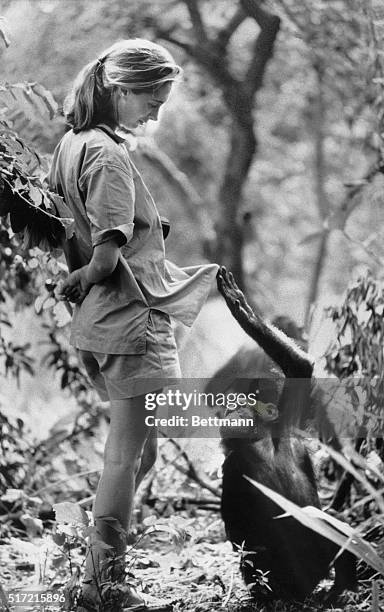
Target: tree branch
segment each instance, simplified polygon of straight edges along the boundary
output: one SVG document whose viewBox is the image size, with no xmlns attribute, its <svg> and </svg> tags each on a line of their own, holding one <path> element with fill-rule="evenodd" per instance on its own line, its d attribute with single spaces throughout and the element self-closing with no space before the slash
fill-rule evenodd
<svg viewBox="0 0 384 612">
<path fill-rule="evenodd" d="M 244 11 L 248 16 L 253 18 L 258 24 L 262 30 L 270 28 L 271 22 L 276 21 L 280 22 L 280 18 L 276 15 L 271 14 L 263 5 L 265 0 L 240 0 L 240 4 Z"/>
<path fill-rule="evenodd" d="M 238 92 L 241 87 L 241 83 L 232 75 L 223 59 L 222 54 L 215 46 L 215 43 L 208 42 L 204 45 L 193 45 L 185 41 L 181 41 L 173 36 L 172 31 L 157 30 L 156 34 L 158 38 L 164 40 L 181 48 L 207 71 L 225 92 Z M 236 114 L 235 101 L 235 96 L 231 95 L 227 95 L 226 99 L 230 101 L 233 97 L 233 103 L 227 102 L 232 111 Z"/>
<path fill-rule="evenodd" d="M 326 192 L 327 170 L 325 147 L 327 116 L 324 95 L 324 89 L 323 80 L 324 68 L 321 64 L 313 65 L 316 78 L 316 94 L 315 98 L 313 122 L 314 134 L 314 168 L 316 192 L 316 202 L 319 215 L 323 222 L 328 217 L 330 210 L 330 203 Z"/>
<path fill-rule="evenodd" d="M 205 489 L 209 491 L 217 497 L 220 497 L 220 492 L 217 488 L 213 486 L 203 478 L 200 475 L 197 471 L 191 460 L 186 452 L 176 440 L 172 438 L 168 438 L 168 442 L 169 442 L 176 448 L 179 453 L 178 457 L 182 457 L 185 462 L 187 466 L 186 468 L 177 464 L 176 462 L 172 462 L 176 469 L 186 476 L 190 479 L 196 482 L 200 487 Z M 162 455 L 164 461 L 169 463 L 166 457 Z M 159 430 L 159 433 L 163 434 L 162 430 Z"/>
<path fill-rule="evenodd" d="M 215 43 L 220 49 L 225 50 L 232 36 L 237 29 L 243 22 L 247 16 L 242 7 L 240 5 L 234 14 L 229 21 L 227 25 L 220 30 L 217 34 Z"/>
<path fill-rule="evenodd" d="M 197 46 L 193 48 L 191 54 L 200 65 L 207 70 L 215 81 L 220 84 L 221 89 L 224 91 L 234 90 L 235 91 L 241 87 L 241 82 L 231 74 L 226 63 L 223 59 L 222 51 L 221 53 L 211 45 L 203 47 Z"/>
<path fill-rule="evenodd" d="M 284 17 L 291 22 L 291 23 L 300 34 L 304 32 L 305 34 L 306 28 L 305 23 L 299 20 L 297 15 L 287 4 L 285 0 L 277 0 L 278 6 Z M 303 7 L 299 7 L 300 9 Z"/>
<path fill-rule="evenodd" d="M 184 50 L 187 54 L 193 55 L 192 51 L 193 49 L 192 45 L 189 42 L 180 40 L 176 38 L 172 35 L 172 31 L 159 29 L 156 32 L 157 37 L 170 43 L 175 45 Z"/>
<path fill-rule="evenodd" d="M 274 45 L 280 26 L 280 18 L 276 15 L 269 13 L 262 5 L 262 0 L 240 0 L 241 5 L 245 12 L 256 21 L 260 28 L 260 32 L 255 42 L 253 56 L 244 79 L 244 84 L 249 94 L 253 96 L 261 87 L 266 66 L 272 55 Z"/>
<path fill-rule="evenodd" d="M 207 43 L 208 39 L 202 17 L 198 4 L 198 0 L 184 0 L 185 3 L 189 12 L 195 35 L 197 40 L 201 43 Z"/>
<path fill-rule="evenodd" d="M 188 215 L 194 223 L 197 223 L 200 229 L 202 239 L 209 242 L 215 239 L 215 233 L 213 224 L 206 209 L 206 204 L 200 196 L 188 178 L 176 165 L 167 154 L 158 147 L 153 139 L 146 138 L 139 141 L 138 151 L 143 157 L 149 161 L 152 166 L 158 170 L 170 185 L 174 189 L 180 194 L 180 202 L 184 205 Z"/>
</svg>

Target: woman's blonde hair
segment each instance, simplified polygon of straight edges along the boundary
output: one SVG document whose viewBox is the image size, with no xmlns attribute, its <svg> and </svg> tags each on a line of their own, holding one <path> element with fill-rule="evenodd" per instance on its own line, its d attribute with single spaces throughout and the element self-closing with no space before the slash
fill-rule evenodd
<svg viewBox="0 0 384 612">
<path fill-rule="evenodd" d="M 153 92 L 164 83 L 173 81 L 181 74 L 182 70 L 175 62 L 171 54 L 165 48 L 158 44 L 144 39 L 130 39 L 117 42 L 105 51 L 95 60 L 86 65 L 80 72 L 75 80 L 72 91 L 66 99 L 64 105 L 64 113 L 74 132 L 88 129 L 100 122 L 106 121 L 118 125 L 117 96 L 119 88 L 129 89 L 136 94 Z"/>
</svg>

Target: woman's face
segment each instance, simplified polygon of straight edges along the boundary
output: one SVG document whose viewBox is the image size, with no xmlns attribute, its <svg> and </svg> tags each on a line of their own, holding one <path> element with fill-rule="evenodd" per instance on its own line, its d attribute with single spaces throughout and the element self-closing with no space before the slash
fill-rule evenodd
<svg viewBox="0 0 384 612">
<path fill-rule="evenodd" d="M 129 90 L 122 90 L 118 98 L 118 109 L 119 123 L 127 128 L 133 129 L 138 127 L 139 125 L 144 124 L 149 120 L 157 120 L 160 107 L 166 102 L 169 96 L 172 86 L 172 82 L 166 82 L 156 89 L 153 94 L 145 93 L 136 94 Z"/>
</svg>

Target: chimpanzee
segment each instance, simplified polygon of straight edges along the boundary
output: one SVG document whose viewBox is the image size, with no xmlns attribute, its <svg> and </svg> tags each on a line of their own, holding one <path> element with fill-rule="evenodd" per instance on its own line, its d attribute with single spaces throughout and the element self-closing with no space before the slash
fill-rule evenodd
<svg viewBox="0 0 384 612">
<path fill-rule="evenodd" d="M 241 569 L 243 577 L 253 596 L 260 601 L 269 598 L 302 601 L 311 594 L 319 582 L 327 576 L 330 565 L 339 551 L 339 547 L 289 516 L 279 518 L 283 513 L 280 507 L 247 480 L 246 476 L 274 490 L 299 506 L 320 506 L 315 476 L 311 460 L 303 443 L 291 429 L 301 426 L 311 399 L 313 365 L 308 355 L 283 333 L 261 319 L 249 306 L 230 273 L 222 267 L 218 274 L 218 287 L 235 319 L 281 369 L 285 378 L 275 411 L 268 410 L 256 417 L 256 428 L 245 437 L 223 438 L 223 444 L 227 455 L 223 465 L 222 515 L 229 540 L 244 551 L 241 557 Z M 327 597 L 327 602 L 335 601 L 340 593 L 346 589 L 357 590 L 356 558 L 345 550 L 334 562 L 335 582 Z M 266 588 L 262 576 L 266 574 L 268 584 Z"/>
</svg>

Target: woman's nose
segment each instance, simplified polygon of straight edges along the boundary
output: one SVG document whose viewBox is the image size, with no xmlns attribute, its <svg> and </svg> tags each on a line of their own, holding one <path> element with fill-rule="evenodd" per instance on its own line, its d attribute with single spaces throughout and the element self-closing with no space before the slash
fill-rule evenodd
<svg viewBox="0 0 384 612">
<path fill-rule="evenodd" d="M 158 119 L 159 109 L 160 108 L 156 108 L 156 109 L 151 110 L 149 117 L 149 119 L 156 121 Z"/>
</svg>

